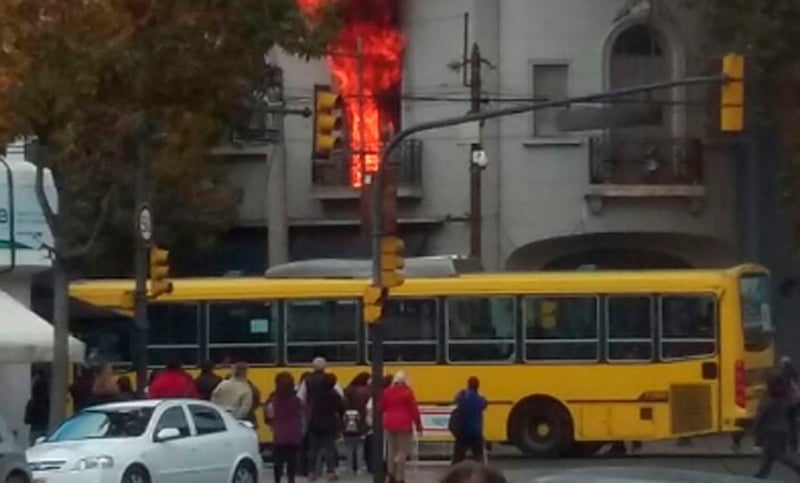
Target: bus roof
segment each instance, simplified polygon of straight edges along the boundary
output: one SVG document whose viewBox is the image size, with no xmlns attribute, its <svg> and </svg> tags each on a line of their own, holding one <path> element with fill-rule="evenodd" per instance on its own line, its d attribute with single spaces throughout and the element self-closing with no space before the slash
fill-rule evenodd
<svg viewBox="0 0 800 483">
<path fill-rule="evenodd" d="M 403 297 L 415 297 L 458 294 L 475 295 L 479 294 L 496 295 L 519 293 L 607 293 L 626 292 L 630 293 L 698 291 L 720 292 L 724 285 L 746 273 L 767 273 L 766 268 L 756 265 L 741 265 L 730 269 L 605 271 L 511 272 L 491 273 L 474 273 L 442 278 L 408 278 L 403 286 L 391 290 L 393 295 Z M 284 298 L 313 299 L 360 297 L 369 279 L 304 278 L 298 279 L 254 277 L 215 277 L 211 278 L 173 278 L 173 293 L 160 296 L 159 302 L 261 300 L 271 300 Z M 107 279 L 103 280 L 79 280 L 70 284 L 70 295 L 74 298 L 97 307 L 120 308 L 124 293 L 134 290 L 134 282 L 130 279 Z"/>
</svg>

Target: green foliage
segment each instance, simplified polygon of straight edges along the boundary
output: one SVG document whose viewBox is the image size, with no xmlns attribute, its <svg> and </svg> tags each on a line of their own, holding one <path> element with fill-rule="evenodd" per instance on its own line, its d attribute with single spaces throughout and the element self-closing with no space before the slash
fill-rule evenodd
<svg viewBox="0 0 800 483">
<path fill-rule="evenodd" d="M 67 264 L 78 259 L 71 254 L 86 255 L 86 242 L 100 246 L 90 261 L 95 270 L 105 265 L 112 273 L 127 273 L 131 264 L 134 149 L 132 140 L 146 125 L 154 126 L 160 140 L 151 139 L 151 199 L 156 217 L 158 242 L 184 249 L 209 247 L 209 241 L 233 223 L 239 196 L 225 182 L 224 175 L 209 157 L 209 150 L 222 139 L 224 122 L 235 112 L 264 71 L 264 54 L 277 45 L 300 56 L 319 56 L 337 27 L 335 6 L 312 24 L 290 0 L 0 0 L 0 143 L 31 134 L 47 146 L 47 154 L 36 163 L 52 169 L 59 194 L 59 211 L 49 217 L 56 239 L 55 255 Z M 101 205 L 113 191 L 107 227 L 94 236 L 100 222 L 106 221 Z"/>
<path fill-rule="evenodd" d="M 783 190 L 781 194 L 795 221 L 795 233 L 800 235 L 800 137 L 795 133 L 800 122 L 800 51 L 800 3 L 796 0 L 696 0 L 696 4 L 702 7 L 709 20 L 717 39 L 726 49 L 742 51 L 746 55 L 749 90 L 753 95 L 748 96 L 748 109 L 756 113 L 748 129 L 755 131 L 766 128 L 777 135 L 783 156 Z"/>
</svg>

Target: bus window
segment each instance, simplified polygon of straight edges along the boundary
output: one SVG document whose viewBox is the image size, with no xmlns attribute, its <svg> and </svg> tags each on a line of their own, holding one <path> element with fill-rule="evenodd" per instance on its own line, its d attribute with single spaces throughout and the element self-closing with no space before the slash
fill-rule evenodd
<svg viewBox="0 0 800 483">
<path fill-rule="evenodd" d="M 351 300 L 310 300 L 308 301 L 291 301 L 286 303 L 286 324 L 287 362 L 295 364 L 308 364 L 316 357 L 322 357 L 331 362 L 356 362 L 358 354 L 357 334 L 358 318 L 358 304 Z"/>
<path fill-rule="evenodd" d="M 595 361 L 599 359 L 598 348 L 598 319 L 597 315 L 598 297 L 524 297 L 522 311 L 525 330 L 525 359 L 531 361 L 554 360 L 586 360 Z"/>
<path fill-rule="evenodd" d="M 217 303 L 209 305 L 208 337 L 209 359 L 216 362 L 231 361 L 243 361 L 254 364 L 273 364 L 277 363 L 276 338 L 276 325 L 273 315 L 273 304 L 261 302 L 238 302 L 234 303 Z"/>
<path fill-rule="evenodd" d="M 453 297 L 447 299 L 446 306 L 448 338 L 447 342 L 448 360 L 452 362 L 497 361 L 514 362 L 514 299 L 510 297 L 494 297 L 490 298 L 470 297 Z"/>
<path fill-rule="evenodd" d="M 382 322 L 384 329 L 384 359 L 387 363 L 398 362 L 437 362 L 437 301 L 433 299 L 388 299 L 384 306 L 384 314 Z M 368 359 L 371 354 L 371 348 L 367 353 Z"/>
<path fill-rule="evenodd" d="M 711 296 L 701 295 L 689 296 L 664 296 L 661 300 L 661 359 L 666 360 L 707 356 L 716 354 L 716 300 Z"/>
<path fill-rule="evenodd" d="M 197 365 L 199 358 L 199 336 L 198 331 L 199 305 L 195 303 L 189 304 L 171 304 L 152 304 L 148 306 L 149 329 L 148 334 L 148 360 L 151 365 L 160 366 L 166 364 L 171 358 L 176 358 L 184 365 Z"/>
<path fill-rule="evenodd" d="M 608 359 L 614 361 L 650 361 L 653 357 L 652 297 L 644 297 L 622 296 L 624 297 L 607 297 L 607 351 Z"/>
<path fill-rule="evenodd" d="M 766 349 L 771 343 L 774 330 L 770 306 L 770 290 L 768 276 L 763 274 L 744 275 L 740 280 L 741 314 L 745 340 L 745 350 L 750 351 L 760 351 Z"/>
</svg>

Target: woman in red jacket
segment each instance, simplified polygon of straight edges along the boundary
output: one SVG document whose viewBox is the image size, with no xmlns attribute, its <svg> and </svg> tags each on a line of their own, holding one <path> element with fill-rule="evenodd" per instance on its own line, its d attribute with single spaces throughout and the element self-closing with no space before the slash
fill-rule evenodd
<svg viewBox="0 0 800 483">
<path fill-rule="evenodd" d="M 405 479 L 405 465 L 411 447 L 413 435 L 413 428 L 416 427 L 417 433 L 422 435 L 422 426 L 418 406 L 413 392 L 407 383 L 405 374 L 401 370 L 395 375 L 391 386 L 384 390 L 381 399 L 381 408 L 383 412 L 384 426 L 387 438 L 387 474 L 389 483 L 403 483 Z"/>
</svg>

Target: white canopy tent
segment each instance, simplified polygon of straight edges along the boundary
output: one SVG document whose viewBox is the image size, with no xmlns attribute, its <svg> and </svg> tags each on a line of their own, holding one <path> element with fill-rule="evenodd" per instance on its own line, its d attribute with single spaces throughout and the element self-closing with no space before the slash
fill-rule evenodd
<svg viewBox="0 0 800 483">
<path fill-rule="evenodd" d="M 0 364 L 48 362 L 52 361 L 53 353 L 53 326 L 5 292 L 0 290 Z M 69 356 L 71 362 L 83 362 L 86 348 L 82 342 L 70 336 L 69 341 Z"/>
</svg>

